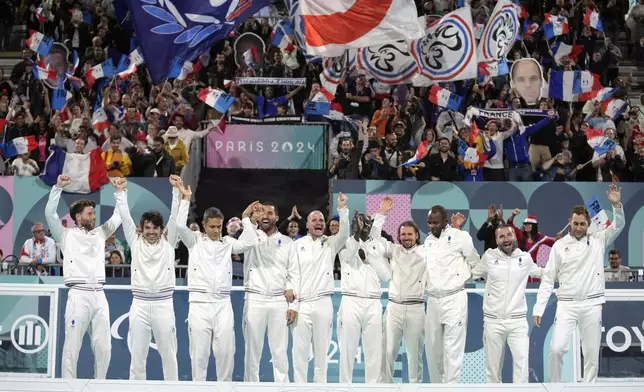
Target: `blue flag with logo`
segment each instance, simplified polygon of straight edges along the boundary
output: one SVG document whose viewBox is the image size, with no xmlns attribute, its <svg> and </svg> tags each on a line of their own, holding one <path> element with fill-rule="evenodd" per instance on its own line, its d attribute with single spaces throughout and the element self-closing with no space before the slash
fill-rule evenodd
<svg viewBox="0 0 644 392">
<path fill-rule="evenodd" d="M 153 82 L 158 83 L 167 77 L 175 57 L 187 59 L 193 59 L 209 51 L 212 44 L 217 41 L 225 38 L 239 25 L 266 6 L 270 4 L 270 0 L 212 0 L 208 1 L 198 0 L 139 0 L 127 2 L 132 22 L 136 29 L 144 59 L 155 59 L 146 63 Z"/>
</svg>

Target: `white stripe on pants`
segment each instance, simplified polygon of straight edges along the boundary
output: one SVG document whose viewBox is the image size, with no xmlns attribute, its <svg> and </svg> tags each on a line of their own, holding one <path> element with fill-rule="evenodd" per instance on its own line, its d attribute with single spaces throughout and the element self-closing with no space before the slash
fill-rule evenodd
<svg viewBox="0 0 644 392">
<path fill-rule="evenodd" d="M 333 307 L 331 297 L 327 296 L 311 301 L 301 302 L 299 306 L 299 312 L 295 323 L 292 330 L 293 340 L 292 354 L 294 375 L 294 381 L 297 383 L 307 383 L 308 379 L 309 356 L 311 347 L 313 344 L 314 374 L 314 383 L 327 383 L 327 356 L 331 338 L 333 323 Z"/>
<path fill-rule="evenodd" d="M 338 312 L 337 333 L 340 356 L 339 383 L 352 383 L 354 364 L 358 351 L 358 347 L 361 336 L 365 360 L 365 383 L 376 383 L 380 375 L 382 360 L 382 317 L 383 319 L 381 299 L 342 296 L 341 304 Z"/>
<path fill-rule="evenodd" d="M 406 349 L 408 366 L 408 375 L 409 383 L 421 383 L 423 375 L 423 350 L 425 309 L 423 303 L 415 304 L 400 304 L 389 301 L 385 314 L 385 323 L 383 340 L 384 344 L 383 362 L 381 370 L 380 383 L 393 383 L 393 377 L 395 361 L 399 353 L 403 337 L 404 337 Z"/>
<path fill-rule="evenodd" d="M 247 299 L 245 303 L 243 322 L 243 330 L 245 345 L 245 362 L 244 381 L 251 382 L 259 382 L 259 366 L 264 344 L 265 336 L 268 332 L 268 342 L 271 354 L 274 378 L 274 382 L 281 383 L 288 383 L 288 358 L 287 354 L 288 338 L 288 330 L 286 317 L 288 309 L 288 304 L 282 295 L 278 301 L 262 301 Z"/>
<path fill-rule="evenodd" d="M 529 328 L 526 318 L 511 320 L 497 320 L 485 319 L 484 326 L 483 340 L 486 359 L 486 383 L 502 383 L 502 370 L 506 345 L 506 341 L 510 349 L 513 360 L 513 383 L 529 383 Z"/>
<path fill-rule="evenodd" d="M 91 345 L 94 356 L 94 379 L 105 379 L 111 358 L 111 341 L 109 307 L 103 291 L 87 291 L 73 288 L 69 290 L 65 313 L 65 339 L 62 354 L 62 361 L 61 372 L 62 378 L 76 378 L 79 354 L 85 333 L 89 332 L 91 340 Z"/>
<path fill-rule="evenodd" d="M 146 380 L 146 363 L 152 334 L 153 334 L 162 363 L 164 380 L 169 381 L 178 381 L 177 354 L 177 344 L 173 298 L 157 301 L 148 301 L 134 298 L 130 310 L 129 317 L 131 341 L 131 355 L 130 380 Z"/>
<path fill-rule="evenodd" d="M 205 381 L 211 349 L 215 358 L 217 381 L 231 381 L 234 367 L 235 344 L 234 323 L 234 316 L 230 298 L 211 303 L 201 302 L 190 302 L 188 318 L 189 328 L 189 347 L 192 369 L 192 381 Z"/>
<path fill-rule="evenodd" d="M 455 294 L 440 298 L 432 297 L 427 297 L 427 315 L 425 319 L 425 349 L 431 383 L 460 383 L 461 366 L 463 361 L 465 348 L 467 327 L 467 294 L 464 290 Z"/>
<path fill-rule="evenodd" d="M 555 319 L 548 358 L 550 378 L 549 383 L 561 383 L 563 364 L 563 357 L 567 353 L 572 335 L 576 328 L 580 328 L 582 351 L 584 359 L 584 383 L 594 383 L 597 377 L 602 328 L 602 305 L 582 306 L 574 306 L 558 300 Z"/>
</svg>

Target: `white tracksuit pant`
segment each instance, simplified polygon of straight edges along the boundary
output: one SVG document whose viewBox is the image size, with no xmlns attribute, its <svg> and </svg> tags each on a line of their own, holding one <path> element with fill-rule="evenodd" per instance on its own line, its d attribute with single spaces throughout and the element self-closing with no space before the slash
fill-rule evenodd
<svg viewBox="0 0 644 392">
<path fill-rule="evenodd" d="M 506 343 L 509 347 L 513 358 L 513 383 L 529 383 L 529 327 L 525 317 L 521 319 L 503 320 L 485 319 L 484 326 L 483 341 L 486 360 L 486 383 L 502 383 L 502 372 Z"/>
<path fill-rule="evenodd" d="M 244 381 L 259 382 L 259 367 L 264 345 L 265 336 L 268 332 L 268 342 L 271 354 L 274 378 L 274 382 L 281 383 L 289 383 L 288 370 L 289 365 L 287 353 L 288 339 L 288 330 L 286 317 L 288 309 L 288 304 L 282 295 L 281 300 L 267 301 L 247 299 L 244 306 L 243 330 L 245 345 L 245 360 Z"/>
<path fill-rule="evenodd" d="M 209 361 L 211 348 L 215 359 L 217 381 L 231 381 L 233 373 L 235 349 L 234 315 L 230 298 L 210 302 L 190 302 L 188 318 L 189 328 L 189 347 L 192 369 L 192 381 L 205 381 Z"/>
<path fill-rule="evenodd" d="M 152 300 L 143 300 L 134 298 L 129 312 L 129 333 L 131 337 L 131 353 L 130 380 L 146 380 L 146 364 L 152 333 L 153 335 L 162 361 L 164 380 L 169 381 L 178 381 L 177 344 L 173 298 L 156 301 Z"/>
<path fill-rule="evenodd" d="M 463 361 L 465 348 L 467 327 L 467 293 L 463 290 L 454 294 L 439 298 L 428 296 L 425 323 L 425 349 L 431 383 L 460 383 L 461 366 Z"/>
<path fill-rule="evenodd" d="M 95 291 L 78 288 L 73 288 L 69 290 L 65 313 L 65 339 L 63 347 L 61 372 L 62 378 L 77 378 L 77 365 L 83 338 L 86 332 L 90 332 L 91 345 L 94 356 L 94 379 L 105 379 L 111 358 L 111 341 L 109 307 L 104 293 L 102 289 Z"/>
<path fill-rule="evenodd" d="M 292 330 L 293 342 L 292 353 L 294 376 L 295 383 L 307 383 L 308 379 L 309 356 L 311 347 L 313 344 L 314 374 L 314 383 L 327 383 L 327 358 L 331 337 L 333 325 L 333 307 L 331 297 L 327 296 L 314 300 L 300 303 L 297 318 Z"/>
<path fill-rule="evenodd" d="M 549 354 L 548 358 L 550 378 L 549 383 L 561 383 L 563 363 L 563 356 L 567 353 L 573 332 L 578 325 L 581 336 L 582 351 L 584 359 L 584 383 L 594 383 L 597 379 L 602 327 L 602 305 L 582 306 L 573 306 L 563 301 L 558 301 Z"/>
<path fill-rule="evenodd" d="M 394 365 L 400 350 L 401 343 L 404 336 L 406 348 L 408 367 L 408 375 L 409 383 L 421 383 L 423 376 L 423 350 L 425 307 L 423 303 L 413 304 L 400 304 L 389 301 L 385 313 L 385 321 L 383 342 L 384 346 L 383 363 L 379 382 L 384 383 L 393 383 Z"/>
<path fill-rule="evenodd" d="M 382 360 L 382 318 L 382 305 L 380 299 L 343 296 L 338 313 L 337 328 L 337 334 L 340 358 L 339 363 L 339 383 L 351 383 L 353 378 L 353 371 L 360 338 L 362 338 L 365 362 L 365 383 L 376 383 L 380 375 Z"/>
</svg>

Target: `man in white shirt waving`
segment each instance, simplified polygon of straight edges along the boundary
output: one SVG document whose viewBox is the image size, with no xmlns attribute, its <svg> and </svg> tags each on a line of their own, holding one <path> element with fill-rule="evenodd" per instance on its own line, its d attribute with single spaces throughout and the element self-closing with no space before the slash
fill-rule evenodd
<svg viewBox="0 0 644 392">
<path fill-rule="evenodd" d="M 163 218 L 158 211 L 149 211 L 142 214 L 140 221 L 142 233 L 137 232 L 137 227 L 131 216 L 127 200 L 127 179 L 114 177 L 110 180 L 116 188 L 116 207 L 122 220 L 124 234 L 132 253 L 131 280 L 133 299 L 129 314 L 131 342 L 130 380 L 146 380 L 146 361 L 152 334 L 154 335 L 163 366 L 164 380 L 178 380 L 176 329 L 173 301 L 175 282 L 174 262 L 177 239 L 177 228 L 176 219 L 179 209 L 189 210 L 191 191 L 183 187 L 180 177 L 174 175 L 169 178 L 173 188 L 171 214 L 167 227 L 167 238 L 163 238 L 162 234 L 164 227 Z"/>
<path fill-rule="evenodd" d="M 433 206 L 428 215 L 429 233 L 425 241 L 424 248 L 427 271 L 427 283 L 425 289 L 427 301 L 425 324 L 425 348 L 430 379 L 430 383 L 459 383 L 462 362 L 464 357 L 467 327 L 467 294 L 464 289 L 464 284 L 471 278 L 471 270 L 480 260 L 469 233 L 449 226 L 446 210 L 441 206 Z"/>
<path fill-rule="evenodd" d="M 339 383 L 351 383 L 353 378 L 353 370 L 359 342 L 362 336 L 365 362 L 365 383 L 376 383 L 380 375 L 382 363 L 382 345 L 377 343 L 382 341 L 382 319 L 383 309 L 381 301 L 381 281 L 390 281 L 391 273 L 385 254 L 386 240 L 372 232 L 372 220 L 356 211 L 353 221 L 352 229 L 353 235 L 347 240 L 345 248 L 340 251 L 342 299 L 338 313 L 337 330 L 340 358 Z M 381 214 L 385 214 L 391 209 L 392 201 L 389 197 L 382 201 Z"/>
<path fill-rule="evenodd" d="M 299 286 L 299 265 L 288 258 L 290 247 L 293 241 L 278 231 L 276 224 L 279 219 L 278 209 L 273 203 L 263 203 L 264 215 L 259 221 L 259 230 L 257 230 L 258 244 L 244 253 L 244 281 L 246 295 L 243 322 L 243 330 L 245 345 L 245 359 L 244 381 L 259 382 L 259 364 L 267 332 L 272 361 L 274 382 L 283 383 L 289 382 L 287 349 L 288 343 L 288 327 L 294 320 L 296 315 L 294 302 L 295 298 L 294 288 Z M 255 228 L 245 226 L 243 230 Z"/>
<path fill-rule="evenodd" d="M 214 207 L 208 208 L 204 213 L 202 224 L 204 228 L 204 234 L 190 230 L 186 225 L 188 211 L 180 209 L 177 219 L 177 226 L 180 239 L 189 250 L 188 273 L 189 307 L 188 321 L 189 329 L 189 348 L 192 367 L 192 381 L 205 381 L 211 348 L 215 358 L 217 375 L 217 381 L 232 381 L 235 349 L 234 316 L 230 296 L 232 284 L 232 254 L 244 253 L 257 244 L 257 235 L 253 227 L 258 219 L 263 215 L 262 205 L 258 202 L 253 202 L 243 213 L 242 223 L 245 228 L 238 240 L 228 236 L 222 239 L 221 235 L 224 217 L 220 210 Z"/>
<path fill-rule="evenodd" d="M 567 353 L 573 331 L 578 327 L 581 334 L 581 342 L 584 359 L 584 382 L 588 383 L 595 382 L 597 377 L 602 328 L 601 318 L 605 287 L 604 276 L 604 256 L 606 249 L 616 238 L 624 227 L 625 221 L 620 188 L 611 183 L 607 192 L 607 198 L 613 205 L 613 220 L 609 227 L 595 233 L 587 233 L 591 222 L 589 213 L 585 206 L 574 206 L 569 220 L 570 229 L 568 234 L 554 244 L 542 278 L 533 312 L 533 321 L 536 327 L 540 326 L 542 317 L 556 281 L 560 282 L 557 294 L 557 307 L 548 360 L 550 378 L 549 382 L 557 383 L 562 381 L 563 356 Z"/>
<path fill-rule="evenodd" d="M 307 383 L 309 355 L 312 342 L 315 367 L 314 376 L 314 383 L 327 383 L 327 357 L 333 325 L 333 307 L 331 297 L 334 291 L 334 281 L 333 270 L 335 258 L 338 253 L 344 246 L 349 236 L 349 229 L 348 210 L 346 206 L 348 198 L 340 193 L 337 200 L 340 223 L 339 232 L 335 235 L 327 237 L 324 233 L 326 226 L 324 215 L 319 211 L 314 211 L 309 214 L 307 221 L 308 234 L 293 243 L 289 253 L 289 262 L 298 263 L 300 271 L 300 286 L 296 289 L 299 305 L 298 316 L 293 325 L 293 345 L 292 352 L 294 375 L 294 382 L 299 383 Z"/>
<path fill-rule="evenodd" d="M 495 237 L 498 248 L 488 249 L 481 258 L 481 262 L 476 264 L 472 270 L 473 278 L 485 277 L 486 282 L 483 303 L 484 324 L 483 339 L 486 362 L 486 383 L 502 383 L 501 375 L 506 343 L 510 348 L 514 364 L 513 371 L 513 383 L 529 383 L 529 377 L 529 329 L 527 321 L 527 305 L 525 297 L 526 285 L 529 276 L 541 277 L 543 270 L 534 263 L 529 253 L 520 250 L 513 228 L 506 225 L 502 225 L 495 229 Z"/>
<path fill-rule="evenodd" d="M 400 224 L 398 231 L 398 244 L 384 241 L 385 249 L 385 256 L 390 259 L 391 280 L 389 286 L 389 299 L 384 319 L 383 360 L 379 382 L 384 383 L 394 383 L 393 378 L 395 363 L 404 336 L 408 365 L 408 377 L 409 383 L 422 383 L 424 324 L 425 315 L 424 294 L 427 274 L 423 248 L 420 244 L 420 230 L 413 221 L 406 221 Z M 380 212 L 374 216 L 372 236 L 379 239 L 388 213 L 392 206 L 382 203 Z"/>
<path fill-rule="evenodd" d="M 109 308 L 103 289 L 105 282 L 105 261 L 104 256 L 105 240 L 114 233 L 122 221 L 117 211 L 103 226 L 95 227 L 95 202 L 86 199 L 78 200 L 72 203 L 69 214 L 75 222 L 76 228 L 64 228 L 60 220 L 57 211 L 61 194 L 64 188 L 72 183 L 71 176 L 59 175 L 56 184 L 52 189 L 45 210 L 45 216 L 53 237 L 57 241 L 62 252 L 65 256 L 63 266 L 65 286 L 70 287 L 65 313 L 65 341 L 63 346 L 61 372 L 63 378 L 76 378 L 78 358 L 85 332 L 90 331 L 92 348 L 95 358 L 95 379 L 105 379 L 111 356 L 111 342 Z"/>
</svg>

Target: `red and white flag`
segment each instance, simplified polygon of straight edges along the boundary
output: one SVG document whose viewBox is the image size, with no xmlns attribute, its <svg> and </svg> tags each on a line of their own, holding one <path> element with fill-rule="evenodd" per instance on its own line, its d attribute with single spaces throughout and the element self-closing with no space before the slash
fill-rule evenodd
<svg viewBox="0 0 644 392">
<path fill-rule="evenodd" d="M 423 30 L 418 22 L 417 9 L 414 0 L 300 0 L 299 4 L 304 26 L 306 44 L 308 53 L 331 57 L 342 55 L 345 49 L 380 45 L 397 40 L 405 40 L 410 41 L 424 37 Z"/>
</svg>

